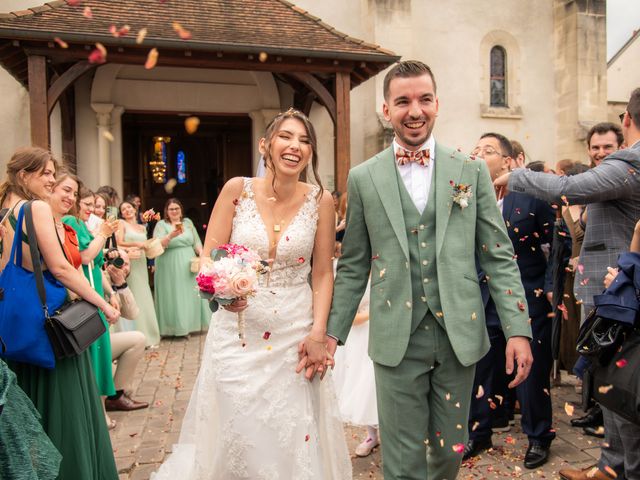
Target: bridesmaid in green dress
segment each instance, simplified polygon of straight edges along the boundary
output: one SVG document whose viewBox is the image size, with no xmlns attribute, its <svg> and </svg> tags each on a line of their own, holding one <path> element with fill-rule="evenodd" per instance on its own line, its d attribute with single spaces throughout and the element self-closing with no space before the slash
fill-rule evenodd
<svg viewBox="0 0 640 480">
<path fill-rule="evenodd" d="M 157 318 L 147 272 L 147 260 L 143 249 L 144 243 L 147 239 L 145 227 L 137 222 L 137 215 L 135 207 L 130 203 L 125 201 L 120 204 L 120 214 L 122 219 L 119 224 L 117 235 L 118 245 L 127 249 L 130 257 L 131 270 L 126 282 L 133 294 L 140 311 L 139 316 L 135 319 L 136 329 L 146 335 L 146 347 L 156 347 L 160 341 L 160 336 Z"/>
<path fill-rule="evenodd" d="M 154 230 L 154 237 L 159 238 L 165 250 L 163 254 L 155 259 L 155 304 L 161 336 L 185 336 L 192 332 L 204 331 L 208 328 L 211 312 L 206 301 L 200 297 L 196 288 L 195 274 L 190 271 L 190 264 L 194 254 L 199 256 L 202 249 L 201 241 L 191 220 L 183 217 L 183 208 L 179 200 L 172 198 L 167 201 L 164 211 L 164 219 L 158 222 Z"/>
<path fill-rule="evenodd" d="M 88 352 L 80 355 L 56 361 L 55 368 L 50 370 L 24 363 L 10 362 L 9 366 L 15 374 L 19 386 L 29 398 L 40 415 L 43 429 L 62 457 L 57 480 L 118 480 L 118 474 Z M 75 234 L 53 218 L 52 208 L 43 201 L 35 200 L 33 206 L 34 223 L 41 255 L 49 269 L 45 274 L 54 276 L 66 287 L 82 298 L 99 307 L 110 321 L 115 322 L 120 314 L 93 289 L 77 269 L 81 262 Z M 0 187 L 0 208 L 10 207 L 16 215 L 25 200 L 51 197 L 57 164 L 49 152 L 40 148 L 29 147 L 16 151 L 7 165 L 7 179 Z M 15 218 L 11 222 L 6 222 L 3 241 L 9 244 L 13 243 Z M 31 256 L 27 244 L 30 239 L 23 238 L 23 265 L 28 268 L 31 264 Z M 56 463 L 60 458 L 44 445 L 38 453 L 53 455 L 49 460 Z M 1 416 L 14 415 L 15 411 L 8 402 Z M 4 268 L 9 255 L 0 256 L 0 271 Z M 29 422 L 22 420 L 23 433 L 30 434 Z M 9 403 L 15 398 L 14 386 L 9 385 Z M 71 196 L 70 205 L 74 204 L 76 191 Z M 11 418 L 5 417 L 2 422 L 9 422 Z M 6 478 L 23 478 L 10 475 Z M 4 429 L 0 436 L 6 438 Z M 10 461 L 17 459 L 11 455 Z"/>
<path fill-rule="evenodd" d="M 104 296 L 102 281 L 102 267 L 104 263 L 103 250 L 107 239 L 116 231 L 117 222 L 103 222 L 94 236 L 89 230 L 85 222 L 93 212 L 94 206 L 94 193 L 82 186 L 79 192 L 79 208 L 76 216 L 69 215 L 62 218 L 62 222 L 74 229 L 77 234 L 82 261 L 84 274 L 94 288 L 100 295 Z M 101 311 L 100 313 L 107 331 L 90 346 L 90 353 L 100 395 L 105 396 L 115 395 L 115 389 L 112 371 L 112 357 L 109 327 Z M 109 425 L 112 429 L 114 424 Z"/>
</svg>

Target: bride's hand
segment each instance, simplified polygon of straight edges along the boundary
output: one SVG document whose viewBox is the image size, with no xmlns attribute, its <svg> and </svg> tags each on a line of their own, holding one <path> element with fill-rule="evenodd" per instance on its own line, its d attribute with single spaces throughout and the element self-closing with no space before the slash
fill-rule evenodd
<svg viewBox="0 0 640 480">
<path fill-rule="evenodd" d="M 320 340 L 309 334 L 298 346 L 299 362 L 295 371 L 299 373 L 306 368 L 305 377 L 309 380 L 313 380 L 316 373 L 320 374 L 322 379 L 329 367 L 334 366 L 334 361 L 332 356 L 328 351 L 326 338 Z"/>
<path fill-rule="evenodd" d="M 225 305 L 222 307 L 229 311 L 234 313 L 238 313 L 246 309 L 248 305 L 247 299 L 245 298 L 236 298 L 231 304 Z"/>
</svg>

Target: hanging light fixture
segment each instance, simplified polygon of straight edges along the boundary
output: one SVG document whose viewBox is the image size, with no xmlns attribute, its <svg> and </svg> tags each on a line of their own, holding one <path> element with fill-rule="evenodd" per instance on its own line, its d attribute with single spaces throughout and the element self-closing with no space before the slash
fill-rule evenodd
<svg viewBox="0 0 640 480">
<path fill-rule="evenodd" d="M 154 151 L 151 159 L 148 164 L 151 170 L 152 176 L 154 183 L 162 184 L 166 183 L 167 157 L 167 151 L 166 144 L 171 141 L 171 137 L 157 136 L 153 137 L 154 147 Z"/>
</svg>

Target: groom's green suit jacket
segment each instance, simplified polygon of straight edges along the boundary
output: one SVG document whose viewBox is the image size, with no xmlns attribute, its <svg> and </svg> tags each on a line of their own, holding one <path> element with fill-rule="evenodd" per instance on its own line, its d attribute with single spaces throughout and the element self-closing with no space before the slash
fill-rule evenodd
<svg viewBox="0 0 640 480">
<path fill-rule="evenodd" d="M 435 190 L 435 234 L 437 290 L 442 312 L 432 312 L 444 326 L 453 349 L 460 363 L 466 366 L 476 363 L 490 349 L 484 318 L 484 310 L 475 258 L 486 275 L 490 293 L 496 305 L 505 336 L 531 336 L 525 296 L 518 268 L 487 168 L 483 161 L 473 161 L 461 153 L 436 144 L 434 172 L 431 188 Z M 421 299 L 412 297 L 408 236 L 401 203 L 399 179 L 391 146 L 349 172 L 347 224 L 335 281 L 332 306 L 327 331 L 343 344 L 347 337 L 371 272 L 370 332 L 369 354 L 373 361 L 386 366 L 397 366 L 404 357 L 411 336 L 412 305 Z M 470 184 L 472 194 L 467 207 L 463 208 L 452 199 L 455 184 Z"/>
</svg>

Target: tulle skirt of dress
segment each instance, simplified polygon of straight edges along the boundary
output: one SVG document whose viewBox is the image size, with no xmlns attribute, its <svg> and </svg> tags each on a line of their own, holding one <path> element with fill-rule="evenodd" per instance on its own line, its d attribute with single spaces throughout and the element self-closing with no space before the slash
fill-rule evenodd
<svg viewBox="0 0 640 480">
<path fill-rule="evenodd" d="M 369 321 L 362 324 L 353 326 L 344 346 L 337 349 L 335 356 L 336 367 L 333 372 L 335 386 L 338 398 L 339 408 L 343 421 L 355 425 L 378 425 L 377 403 L 373 363 L 368 354 Z"/>
<path fill-rule="evenodd" d="M 300 374 L 295 373 L 298 343 L 310 330 L 312 323 L 312 293 L 307 283 L 292 287 L 260 288 L 256 296 L 249 299 L 249 306 L 245 311 L 245 346 L 238 338 L 237 315 L 221 309 L 212 316 L 198 376 L 183 423 L 180 438 L 171 455 L 151 479 L 158 480 L 293 480 L 348 480 L 352 478 L 351 465 L 331 376 L 309 382 Z"/>
</svg>

